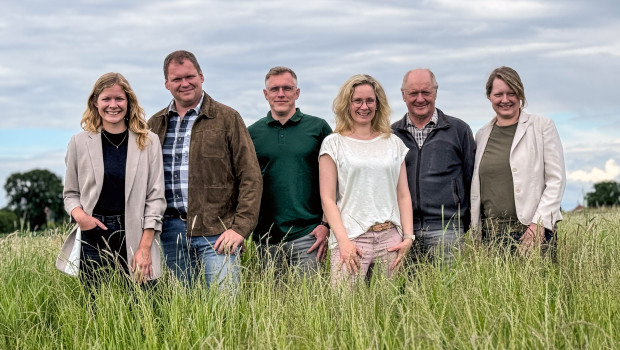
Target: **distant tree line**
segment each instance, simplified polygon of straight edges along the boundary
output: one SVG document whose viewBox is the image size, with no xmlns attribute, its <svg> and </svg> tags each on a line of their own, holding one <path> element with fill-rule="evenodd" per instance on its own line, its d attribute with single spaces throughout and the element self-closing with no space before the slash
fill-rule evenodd
<svg viewBox="0 0 620 350">
<path fill-rule="evenodd" d="M 8 177 L 4 186 L 8 199 L 8 203 L 6 207 L 0 210 L 0 233 L 12 232 L 21 228 L 35 230 L 45 228 L 56 222 L 60 222 L 67 217 L 64 212 L 62 195 L 63 187 L 61 178 L 48 170 L 37 169 L 24 173 L 14 173 Z"/>
</svg>

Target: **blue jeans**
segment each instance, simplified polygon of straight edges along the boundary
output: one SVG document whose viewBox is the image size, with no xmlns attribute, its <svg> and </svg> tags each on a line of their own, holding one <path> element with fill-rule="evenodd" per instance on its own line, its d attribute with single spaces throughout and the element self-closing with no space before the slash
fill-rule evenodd
<svg viewBox="0 0 620 350">
<path fill-rule="evenodd" d="M 190 287 L 203 272 L 207 287 L 216 282 L 220 290 L 227 289 L 235 293 L 240 280 L 239 263 L 239 249 L 233 254 L 219 254 L 212 248 L 220 235 L 206 237 L 202 236 L 188 237 L 186 231 L 186 222 L 178 218 L 170 218 L 166 217 L 163 223 L 161 239 L 163 253 L 166 264 L 178 280 Z"/>
<path fill-rule="evenodd" d="M 294 266 L 300 269 L 301 272 L 306 275 L 317 272 L 319 266 L 316 260 L 318 250 L 316 249 L 310 253 L 306 253 L 316 241 L 315 237 L 309 234 L 291 241 L 283 242 L 278 244 L 260 243 L 256 243 L 259 260 L 261 261 L 263 268 L 268 268 L 272 263 L 276 269 L 280 270 L 286 266 Z"/>
<path fill-rule="evenodd" d="M 454 257 L 454 249 L 459 249 L 463 241 L 463 234 L 462 227 L 453 227 L 449 226 L 445 229 L 433 230 L 420 230 L 415 232 L 417 246 L 416 253 L 420 254 L 428 258 L 432 261 L 440 261 L 444 263 L 451 264 Z"/>
</svg>

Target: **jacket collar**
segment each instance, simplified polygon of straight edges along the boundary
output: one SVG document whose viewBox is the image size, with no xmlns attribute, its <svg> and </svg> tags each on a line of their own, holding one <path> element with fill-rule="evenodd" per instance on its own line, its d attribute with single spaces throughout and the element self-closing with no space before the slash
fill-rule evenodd
<svg viewBox="0 0 620 350">
<path fill-rule="evenodd" d="M 203 89 L 201 100 L 195 109 L 199 115 L 198 114 L 198 118 L 203 117 L 214 118 L 214 114 L 208 112 L 213 104 L 213 100 Z M 153 117 L 159 117 L 163 118 L 164 125 L 168 125 L 171 111 L 175 111 L 174 107 L 174 100 L 172 100 L 168 107 L 163 109 L 156 115 Z M 200 106 L 200 109 L 197 107 Z"/>
</svg>

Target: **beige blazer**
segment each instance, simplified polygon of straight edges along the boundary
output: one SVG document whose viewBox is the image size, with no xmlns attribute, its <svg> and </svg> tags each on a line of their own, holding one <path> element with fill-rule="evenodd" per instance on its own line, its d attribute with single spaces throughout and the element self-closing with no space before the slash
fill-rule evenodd
<svg viewBox="0 0 620 350">
<path fill-rule="evenodd" d="M 552 120 L 543 116 L 531 115 L 522 111 L 519 117 L 518 124 L 511 148 L 509 160 L 513 179 L 516 210 L 519 221 L 526 226 L 532 223 L 542 223 L 545 228 L 553 229 L 556 222 L 562 220 L 560 208 L 566 182 L 565 166 L 562 147 L 559 135 Z M 479 166 L 496 118 L 481 128 L 476 134 L 475 139 L 477 146 L 471 189 L 471 205 L 472 227 L 479 227 L 481 206 L 480 191 Z"/>
<path fill-rule="evenodd" d="M 135 134 L 129 130 L 125 180 L 125 222 L 128 265 L 132 267 L 134 255 L 138 248 L 144 229 L 152 228 L 156 231 L 151 251 L 153 273 L 152 280 L 162 275 L 159 237 L 161 232 L 162 218 L 166 205 L 161 145 L 157 136 L 149 131 L 149 142 L 143 150 L 138 149 Z M 66 156 L 66 175 L 63 193 L 65 209 L 69 215 L 75 207 L 80 207 L 91 216 L 102 189 L 104 174 L 101 134 L 84 131 L 73 136 L 68 145 Z M 79 268 L 79 254 L 81 241 L 79 228 L 76 224 L 63 246 L 56 262 L 57 268 L 71 275 L 76 275 Z"/>
</svg>

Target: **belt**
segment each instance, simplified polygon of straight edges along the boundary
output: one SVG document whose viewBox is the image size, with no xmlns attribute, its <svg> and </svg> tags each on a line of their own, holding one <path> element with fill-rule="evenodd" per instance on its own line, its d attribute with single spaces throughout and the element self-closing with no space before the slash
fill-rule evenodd
<svg viewBox="0 0 620 350">
<path fill-rule="evenodd" d="M 378 232 L 393 228 L 396 226 L 391 222 L 387 221 L 389 222 L 387 222 L 376 224 L 372 226 L 367 230 L 369 231 Z"/>
<path fill-rule="evenodd" d="M 95 218 L 101 222 L 105 225 L 107 223 L 117 223 L 124 227 L 125 219 L 125 215 L 102 215 L 93 213 L 91 217 Z"/>
<path fill-rule="evenodd" d="M 183 221 L 187 221 L 187 214 L 185 213 L 180 212 L 177 208 L 172 207 L 168 207 L 165 211 L 164 213 L 164 217 L 167 218 L 177 218 Z"/>
</svg>

